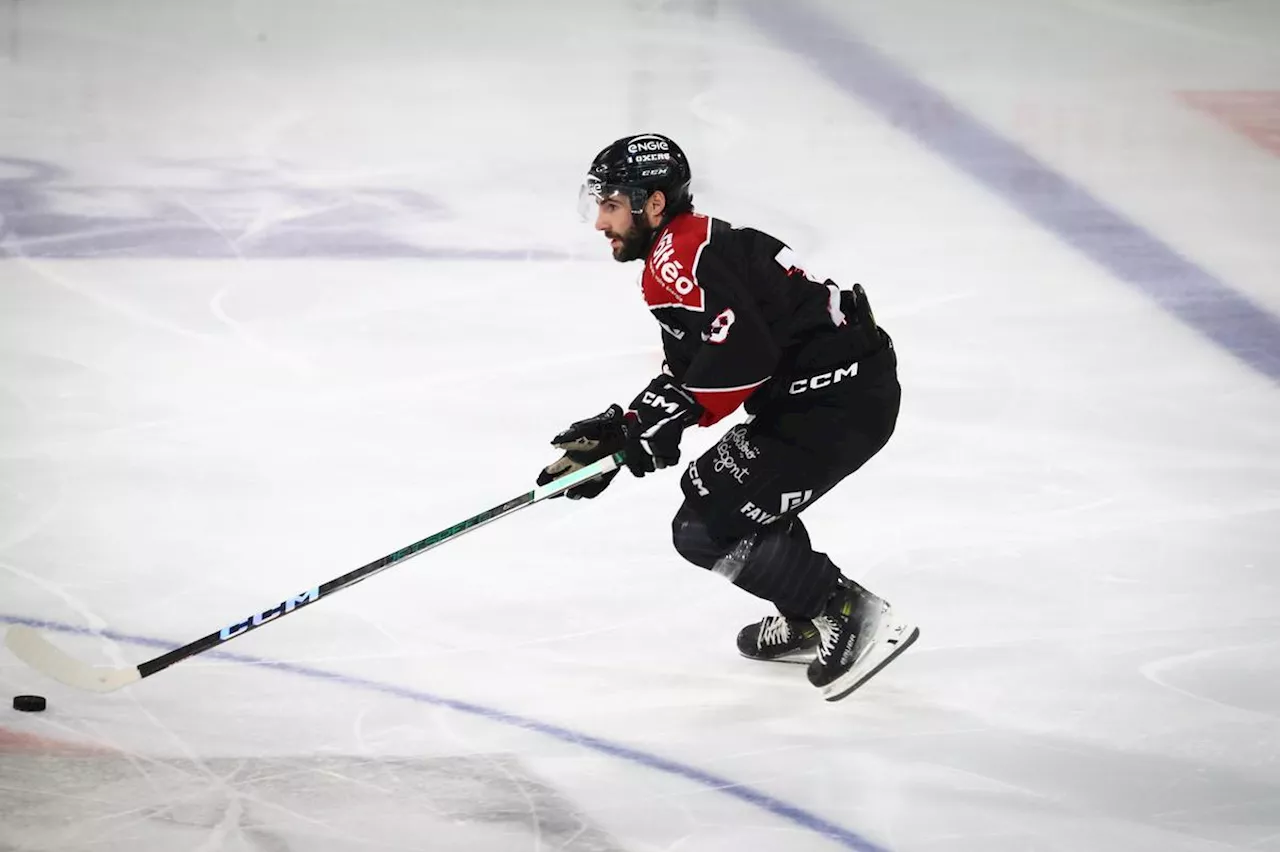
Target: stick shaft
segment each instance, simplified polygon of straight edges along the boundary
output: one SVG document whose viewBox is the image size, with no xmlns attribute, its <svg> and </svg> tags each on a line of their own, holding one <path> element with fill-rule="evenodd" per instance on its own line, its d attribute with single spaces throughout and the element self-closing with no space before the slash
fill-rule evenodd
<svg viewBox="0 0 1280 852">
<path fill-rule="evenodd" d="M 273 607 L 174 650 L 140 664 L 137 668 L 140 677 L 145 678 L 178 662 L 204 652 L 278 619 L 322 598 L 360 582 L 382 571 L 484 525 L 545 499 L 559 495 L 576 485 L 617 469 L 623 461 L 623 453 L 616 453 L 514 498 L 318 586 L 305 591 Z"/>
</svg>

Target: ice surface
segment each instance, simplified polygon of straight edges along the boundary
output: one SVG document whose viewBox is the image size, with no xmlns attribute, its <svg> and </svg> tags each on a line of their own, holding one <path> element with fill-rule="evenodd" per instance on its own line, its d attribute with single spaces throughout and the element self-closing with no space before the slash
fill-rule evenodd
<svg viewBox="0 0 1280 852">
<path fill-rule="evenodd" d="M 547 439 L 569 421 L 631 397 L 659 365 L 658 335 L 632 282 L 575 214 L 576 190 L 590 156 L 620 134 L 653 128 L 676 137 L 693 159 L 700 208 L 773 231 L 838 281 L 862 281 L 900 353 L 905 408 L 885 453 L 805 514 L 817 547 L 921 624 L 922 640 L 854 698 L 825 705 L 795 666 L 753 664 L 734 654 L 736 629 L 766 611 L 755 600 L 676 556 L 666 530 L 680 499 L 674 475 L 619 480 L 600 501 L 538 505 L 116 695 L 86 695 L 46 681 L 0 651 L 2 687 L 49 696 L 48 712 L 0 719 L 0 850 L 730 850 L 880 849 L 909 852 L 1280 850 L 1280 404 L 1267 329 L 1280 309 L 1276 220 L 1280 12 L 1265 0 L 1069 2 L 650 0 L 517 4 L 4 0 L 0 15 L 0 620 L 53 622 L 58 645 L 94 663 L 136 664 L 518 494 L 549 459 Z M 1116 217 L 1113 230 L 1072 240 L 1024 213 L 1047 174 L 1065 178 Z M 1087 251 L 1096 236 L 1139 267 L 1155 240 L 1172 250 L 1171 269 L 1225 286 L 1162 300 Z M 894 100 L 883 76 L 854 93 L 832 76 L 869 50 L 947 102 Z M 956 149 L 971 119 L 1040 164 L 1003 184 L 989 147 Z M 806 51 L 760 23 L 779 12 L 831 23 Z M 1205 331 L 1227 292 L 1240 316 Z M 688 453 L 711 445 L 715 430 L 688 435 Z"/>
</svg>

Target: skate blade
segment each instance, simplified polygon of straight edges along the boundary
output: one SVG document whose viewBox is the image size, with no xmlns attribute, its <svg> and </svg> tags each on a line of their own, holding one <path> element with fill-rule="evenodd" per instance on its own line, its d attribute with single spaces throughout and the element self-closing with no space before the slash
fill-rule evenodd
<svg viewBox="0 0 1280 852">
<path fill-rule="evenodd" d="M 782 663 L 807 666 L 810 662 L 816 658 L 816 649 L 803 649 L 776 657 L 770 658 L 763 658 L 750 656 L 746 654 L 740 654 L 745 658 L 753 661 L 771 663 Z"/>
<path fill-rule="evenodd" d="M 865 683 L 895 659 L 916 641 L 920 632 L 918 628 L 905 622 L 898 622 L 893 624 L 874 640 L 866 655 L 860 660 L 845 674 L 823 687 L 822 693 L 825 700 L 831 702 L 842 700 Z"/>
</svg>

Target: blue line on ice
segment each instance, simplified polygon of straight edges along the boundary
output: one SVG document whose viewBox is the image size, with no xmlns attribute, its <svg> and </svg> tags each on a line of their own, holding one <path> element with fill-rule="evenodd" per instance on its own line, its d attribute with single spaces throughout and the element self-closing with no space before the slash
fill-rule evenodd
<svg viewBox="0 0 1280 852">
<path fill-rule="evenodd" d="M 975 118 L 852 33 L 840 21 L 815 9 L 813 3 L 746 0 L 740 9 L 763 36 L 817 71 L 844 93 L 876 112 L 888 123 L 910 134 L 921 144 L 1125 283 L 1153 300 L 1155 304 L 1275 382 L 1280 383 L 1280 320 L 1075 183 Z"/>
<path fill-rule="evenodd" d="M 416 702 L 446 708 L 501 724 L 528 730 L 634 764 L 678 777 L 739 800 L 824 837 L 845 848 L 862 852 L 887 852 L 883 849 L 851 831 L 791 804 L 722 776 L 601 738 L 470 702 L 440 696 L 403 686 L 335 673 L 316 668 L 220 651 L 209 651 L 208 656 L 228 661 L 266 668 Z M 114 641 L 169 650 L 176 646 L 169 642 L 110 631 L 98 631 L 47 621 L 0 614 L 0 623 L 21 624 L 44 630 L 76 635 L 101 636 Z"/>
</svg>

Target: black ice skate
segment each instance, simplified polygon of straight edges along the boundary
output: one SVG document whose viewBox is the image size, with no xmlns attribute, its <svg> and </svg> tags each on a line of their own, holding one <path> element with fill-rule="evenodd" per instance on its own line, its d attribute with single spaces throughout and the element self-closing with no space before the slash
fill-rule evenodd
<svg viewBox="0 0 1280 852">
<path fill-rule="evenodd" d="M 787 618 L 781 615 L 768 615 L 758 622 L 744 627 L 738 634 L 737 643 L 740 654 L 754 660 L 806 663 L 814 659 L 819 637 L 817 630 L 809 620 Z"/>
<path fill-rule="evenodd" d="M 808 675 L 810 682 L 821 690 L 826 701 L 836 701 L 844 698 L 881 670 L 915 641 L 919 634 L 918 628 L 897 618 L 889 604 L 843 576 L 837 591 L 830 599 L 823 613 L 814 619 L 813 623 L 819 635 L 817 657 L 809 664 Z"/>
</svg>

